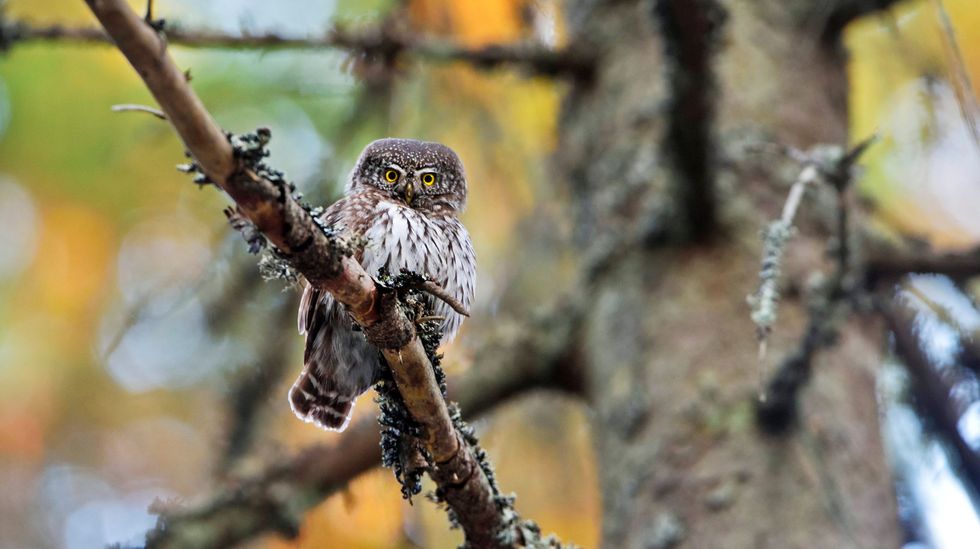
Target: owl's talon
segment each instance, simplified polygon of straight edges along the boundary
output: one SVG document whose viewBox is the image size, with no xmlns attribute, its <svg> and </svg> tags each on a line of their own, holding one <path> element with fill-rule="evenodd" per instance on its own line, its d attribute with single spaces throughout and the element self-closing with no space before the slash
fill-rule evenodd
<svg viewBox="0 0 980 549">
<path fill-rule="evenodd" d="M 416 319 L 416 324 L 420 324 L 425 322 L 434 321 L 445 321 L 447 317 L 439 315 L 429 315 L 427 316 L 423 316 Z"/>
</svg>

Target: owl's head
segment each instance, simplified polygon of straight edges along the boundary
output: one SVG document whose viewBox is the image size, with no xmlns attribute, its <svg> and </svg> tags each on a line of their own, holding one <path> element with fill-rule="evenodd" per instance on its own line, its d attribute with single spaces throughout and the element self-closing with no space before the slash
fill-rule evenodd
<svg viewBox="0 0 980 549">
<path fill-rule="evenodd" d="M 439 143 L 397 138 L 387 138 L 372 142 L 363 151 L 353 171 L 348 192 L 360 190 L 365 186 L 377 188 L 392 198 L 413 208 L 427 210 L 437 213 L 453 213 L 462 211 L 465 206 L 467 191 L 467 185 L 461 160 L 452 149 Z"/>
</svg>

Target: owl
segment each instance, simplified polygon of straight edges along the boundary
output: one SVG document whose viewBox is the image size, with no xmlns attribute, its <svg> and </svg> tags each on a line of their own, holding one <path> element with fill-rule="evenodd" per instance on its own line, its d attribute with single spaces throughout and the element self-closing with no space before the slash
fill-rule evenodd
<svg viewBox="0 0 980 549">
<path fill-rule="evenodd" d="M 372 142 L 364 149 L 349 178 L 344 197 L 328 208 L 321 217 L 323 223 L 356 242 L 355 257 L 370 275 L 376 276 L 383 267 L 395 275 L 405 269 L 427 276 L 439 284 L 469 310 L 475 291 L 475 255 L 468 232 L 458 218 L 466 204 L 467 184 L 462 164 L 455 152 L 442 144 L 408 139 L 389 138 Z M 299 418 L 328 430 L 343 431 L 349 422 L 355 399 L 380 379 L 379 353 L 354 326 L 345 308 L 328 293 L 307 285 L 303 292 L 298 314 L 299 332 L 305 335 L 304 369 L 290 390 L 289 401 L 292 409 Z M 452 340 L 464 318 L 441 300 L 432 300 L 434 315 L 441 317 L 443 341 Z"/>
</svg>

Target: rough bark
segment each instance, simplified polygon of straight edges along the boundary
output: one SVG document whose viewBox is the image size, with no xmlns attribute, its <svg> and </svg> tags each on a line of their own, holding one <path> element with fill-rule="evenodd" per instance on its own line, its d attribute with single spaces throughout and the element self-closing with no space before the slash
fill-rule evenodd
<svg viewBox="0 0 980 549">
<path fill-rule="evenodd" d="M 882 346 L 879 325 L 850 323 L 836 349 L 817 358 L 812 381 L 803 394 L 800 427 L 779 438 L 762 435 L 753 425 L 753 401 L 758 389 L 756 341 L 745 298 L 758 284 L 759 233 L 766 221 L 778 217 L 787 184 L 769 174 L 747 175 L 732 143 L 750 133 L 799 147 L 846 140 L 846 84 L 844 58 L 806 25 L 808 2 L 726 2 L 728 14 L 715 66 L 718 98 L 717 127 L 726 155 L 715 180 L 719 236 L 701 245 L 667 243 L 611 264 L 597 291 L 584 327 L 586 391 L 594 408 L 594 432 L 603 502 L 602 545 L 609 547 L 771 547 L 893 547 L 899 544 L 895 497 L 879 438 L 874 375 Z M 583 243 L 659 215 L 676 235 L 685 235 L 687 220 L 671 197 L 684 175 L 662 156 L 661 141 L 668 132 L 661 106 L 674 104 L 672 79 L 691 77 L 667 58 L 651 1 L 577 2 L 569 6 L 571 40 L 590 43 L 600 60 L 591 87 L 574 89 L 564 104 L 556 166 L 575 189 L 578 236 Z M 789 276 L 801 282 L 804 274 L 824 266 L 826 240 L 807 237 L 805 228 L 791 243 Z M 790 350 L 805 326 L 801 306 L 786 303 L 770 344 L 770 358 Z"/>
</svg>

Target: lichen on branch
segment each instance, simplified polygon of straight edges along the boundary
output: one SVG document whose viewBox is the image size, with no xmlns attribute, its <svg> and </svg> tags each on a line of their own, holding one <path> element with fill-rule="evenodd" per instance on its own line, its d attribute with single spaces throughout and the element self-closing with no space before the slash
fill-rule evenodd
<svg viewBox="0 0 980 549">
<path fill-rule="evenodd" d="M 389 365 L 380 356 L 383 368 L 383 377 L 375 387 L 380 411 L 382 464 L 392 469 L 400 485 L 403 497 L 411 502 L 411 498 L 421 492 L 421 476 L 426 472 L 438 475 L 438 465 L 424 443 L 425 428 L 412 417 L 398 388 Z M 562 547 L 554 536 L 542 537 L 539 527 L 533 521 L 522 520 L 514 508 L 515 496 L 501 493 L 486 452 L 480 445 L 474 429 L 464 421 L 458 404 L 446 401 L 446 405 L 454 428 L 462 445 L 485 477 L 496 511 L 503 519 L 496 534 L 496 545 L 507 547 Z M 394 293 L 407 318 L 414 324 L 443 399 L 447 397 L 446 377 L 441 365 L 442 355 L 437 352 L 442 335 L 441 318 L 432 315 L 432 302 L 421 289 L 426 281 L 424 275 L 405 270 L 393 276 L 384 268 L 377 277 L 380 291 Z M 451 529 L 461 527 L 459 515 L 451 503 L 456 486 L 437 483 L 437 488 L 426 497 L 446 510 Z"/>
<path fill-rule="evenodd" d="M 794 422 L 797 392 L 808 379 L 812 361 L 817 350 L 834 342 L 840 326 L 852 310 L 848 298 L 853 297 L 855 276 L 850 244 L 849 211 L 846 195 L 853 182 L 855 162 L 876 139 L 874 135 L 848 150 L 837 146 L 818 146 L 807 152 L 789 149 L 785 152 L 803 164 L 802 170 L 791 188 L 780 218 L 769 223 L 764 231 L 760 284 L 757 292 L 748 298 L 759 344 L 759 401 L 757 407 L 757 418 L 761 426 L 769 432 L 781 432 Z M 767 382 L 766 357 L 768 338 L 777 320 L 781 266 L 787 244 L 794 231 L 793 223 L 807 189 L 819 183 L 824 184 L 836 193 L 836 224 L 834 236 L 828 240 L 828 249 L 836 260 L 833 273 L 816 284 L 808 299 L 808 324 L 796 350 L 788 355 L 775 375 Z"/>
</svg>

